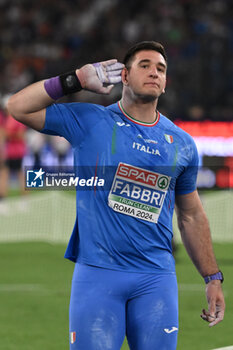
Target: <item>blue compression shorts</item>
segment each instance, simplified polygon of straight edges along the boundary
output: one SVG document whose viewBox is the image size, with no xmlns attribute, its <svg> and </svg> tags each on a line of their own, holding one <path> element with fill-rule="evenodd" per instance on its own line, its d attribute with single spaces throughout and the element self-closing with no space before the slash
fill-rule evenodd
<svg viewBox="0 0 233 350">
<path fill-rule="evenodd" d="M 76 264 L 73 277 L 71 293 L 70 308 L 70 350 L 120 350 L 126 334 L 128 343 L 131 350 L 175 350 L 177 344 L 178 322 L 178 300 L 177 283 L 175 274 L 162 274 L 132 273 L 112 270 L 85 265 Z"/>
</svg>

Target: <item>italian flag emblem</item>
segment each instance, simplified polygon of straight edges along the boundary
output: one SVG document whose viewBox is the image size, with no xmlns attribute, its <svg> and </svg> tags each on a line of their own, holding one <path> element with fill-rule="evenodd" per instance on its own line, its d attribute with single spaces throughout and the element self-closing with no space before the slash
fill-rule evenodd
<svg viewBox="0 0 233 350">
<path fill-rule="evenodd" d="M 74 344 L 74 343 L 76 340 L 76 332 L 70 332 L 70 343 L 73 344 Z"/>
<path fill-rule="evenodd" d="M 166 141 L 171 144 L 172 142 L 173 144 L 173 136 L 172 135 L 164 134 Z"/>
</svg>

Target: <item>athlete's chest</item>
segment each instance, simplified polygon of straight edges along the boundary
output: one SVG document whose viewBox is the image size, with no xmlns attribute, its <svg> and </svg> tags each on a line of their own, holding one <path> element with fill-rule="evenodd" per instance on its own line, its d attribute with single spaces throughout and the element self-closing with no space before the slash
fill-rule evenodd
<svg viewBox="0 0 233 350">
<path fill-rule="evenodd" d="M 158 166 L 165 165 L 176 165 L 178 157 L 177 156 L 179 149 L 176 138 L 173 134 L 165 131 L 158 126 L 150 127 L 135 125 L 121 119 L 117 119 L 104 120 L 96 125 L 88 134 L 80 146 L 79 151 L 84 155 L 85 153 L 89 161 L 95 161 L 98 156 L 98 163 L 105 165 L 116 165 L 120 162 L 132 163 L 134 165 Z"/>
</svg>

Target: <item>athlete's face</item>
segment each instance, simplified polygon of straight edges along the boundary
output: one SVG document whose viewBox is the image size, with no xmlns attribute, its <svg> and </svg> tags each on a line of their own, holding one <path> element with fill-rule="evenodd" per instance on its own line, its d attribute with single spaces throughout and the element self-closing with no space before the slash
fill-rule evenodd
<svg viewBox="0 0 233 350">
<path fill-rule="evenodd" d="M 149 100 L 154 100 L 158 98 L 165 90 L 166 82 L 166 73 L 167 67 L 166 62 L 164 58 L 159 52 L 152 50 L 146 50 L 136 53 L 129 69 L 124 68 L 122 74 L 122 81 L 125 88 L 129 90 L 130 93 L 137 97 Z"/>
</svg>

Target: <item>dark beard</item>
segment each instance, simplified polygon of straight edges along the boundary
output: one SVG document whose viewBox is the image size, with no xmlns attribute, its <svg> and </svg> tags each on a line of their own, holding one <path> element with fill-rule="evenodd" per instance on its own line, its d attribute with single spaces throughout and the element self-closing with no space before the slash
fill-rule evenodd
<svg viewBox="0 0 233 350">
<path fill-rule="evenodd" d="M 137 94 L 137 97 L 144 103 L 148 103 L 153 102 L 159 97 L 152 95 L 145 95 Z"/>
</svg>

